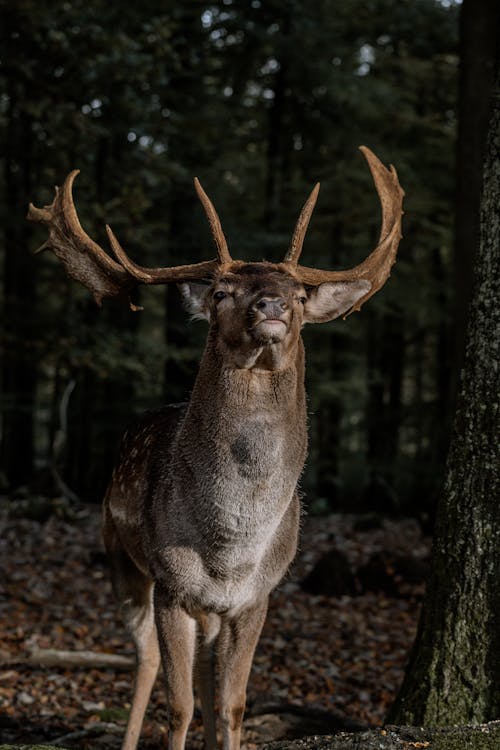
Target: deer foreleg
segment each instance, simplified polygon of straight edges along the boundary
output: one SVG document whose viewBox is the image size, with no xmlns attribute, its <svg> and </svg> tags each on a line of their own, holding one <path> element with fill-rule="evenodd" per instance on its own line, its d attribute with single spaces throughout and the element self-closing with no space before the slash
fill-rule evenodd
<svg viewBox="0 0 500 750">
<path fill-rule="evenodd" d="M 141 613 L 140 620 L 130 612 L 125 618 L 134 638 L 137 651 L 137 668 L 134 689 L 134 694 L 125 736 L 122 746 L 122 750 L 135 750 L 137 746 L 145 713 L 157 674 L 160 661 L 158 642 L 152 607 L 149 607 L 146 612 Z"/>
<path fill-rule="evenodd" d="M 243 611 L 236 617 L 229 619 L 223 619 L 219 643 L 218 656 L 220 683 L 220 692 L 221 714 L 223 729 L 223 750 L 239 750 L 242 724 L 246 700 L 246 689 L 254 652 L 263 626 L 267 610 L 267 600 Z"/>
<path fill-rule="evenodd" d="M 168 725 L 169 729 L 168 746 L 169 750 L 184 750 L 187 731 L 193 714 L 194 705 L 193 692 L 193 672 L 196 642 L 196 622 L 182 609 L 172 603 L 166 593 L 155 589 L 155 612 L 161 656 L 166 686 Z"/>
<path fill-rule="evenodd" d="M 202 709 L 204 734 L 206 750 L 216 750 L 217 746 L 215 706 L 215 643 L 220 631 L 221 623 L 220 617 L 215 614 L 205 614 L 198 619 L 199 628 L 198 649 L 196 663 L 196 677 L 197 687 Z"/>
<path fill-rule="evenodd" d="M 114 526 L 108 516 L 104 529 L 104 538 L 108 553 L 112 577 L 113 588 L 120 605 L 121 614 L 135 644 L 137 661 L 133 699 L 123 743 L 122 750 L 136 750 L 146 710 L 159 667 L 160 657 L 153 608 L 153 583 L 145 574 L 140 571 L 122 547 Z"/>
</svg>

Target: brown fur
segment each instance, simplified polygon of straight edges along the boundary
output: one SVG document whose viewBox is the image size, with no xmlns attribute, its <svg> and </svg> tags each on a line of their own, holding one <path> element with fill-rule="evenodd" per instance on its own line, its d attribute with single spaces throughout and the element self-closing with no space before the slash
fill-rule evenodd
<svg viewBox="0 0 500 750">
<path fill-rule="evenodd" d="M 225 750 L 238 750 L 248 674 L 267 607 L 268 594 L 283 576 L 295 554 L 300 513 L 297 486 L 306 454 L 307 443 L 303 345 L 299 332 L 315 299 L 294 277 L 267 264 L 238 265 L 233 273 L 226 268 L 208 288 L 194 285 L 182 291 L 193 314 L 210 320 L 207 342 L 189 405 L 166 408 L 147 416 L 125 434 L 119 460 L 104 502 L 104 537 L 112 565 L 114 588 L 138 649 L 138 675 L 133 707 L 123 749 L 134 750 L 139 734 L 145 695 L 151 688 L 159 640 L 167 686 L 171 750 L 182 750 L 193 707 L 192 674 L 196 675 L 202 701 L 207 748 L 216 748 L 214 706 L 216 662 L 218 675 Z"/>
</svg>

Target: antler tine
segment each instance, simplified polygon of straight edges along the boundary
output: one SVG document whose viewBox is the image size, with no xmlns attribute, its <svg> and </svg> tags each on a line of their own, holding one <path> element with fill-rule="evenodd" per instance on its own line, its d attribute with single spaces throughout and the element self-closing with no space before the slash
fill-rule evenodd
<svg viewBox="0 0 500 750">
<path fill-rule="evenodd" d="M 304 240 L 307 230 L 317 199 L 321 183 L 317 182 L 302 209 L 296 224 L 289 250 L 285 256 L 284 262 L 289 263 L 296 266 L 301 253 Z"/>
<path fill-rule="evenodd" d="M 360 310 L 362 305 L 383 286 L 390 274 L 390 270 L 396 259 L 397 250 L 402 237 L 401 224 L 403 212 L 402 203 L 405 193 L 399 183 L 397 173 L 392 164 L 388 170 L 371 150 L 364 145 L 359 148 L 367 160 L 382 207 L 382 225 L 379 244 L 363 262 L 354 268 L 343 271 L 329 271 L 297 266 L 296 275 L 304 284 L 317 285 L 329 281 L 347 282 L 360 279 L 365 279 L 370 282 L 371 286 L 369 290 L 346 314 Z"/>
<path fill-rule="evenodd" d="M 133 277 L 137 282 L 150 285 L 155 285 L 173 282 L 181 282 L 199 279 L 210 278 L 218 265 L 217 261 L 213 260 L 192 264 L 161 268 L 146 268 L 137 264 L 130 259 L 124 251 L 110 227 L 106 224 L 106 229 L 110 244 L 115 255 L 119 262 L 131 277 Z"/>
<path fill-rule="evenodd" d="M 194 180 L 195 189 L 206 213 L 215 243 L 217 248 L 218 259 L 220 264 L 232 263 L 232 259 L 228 247 L 222 228 L 220 220 L 213 204 L 201 185 L 201 184 L 196 176 Z"/>
<path fill-rule="evenodd" d="M 68 276 L 80 282 L 92 292 L 97 304 L 101 304 L 103 298 L 129 294 L 136 284 L 135 280 L 96 243 L 88 236 L 81 226 L 75 208 L 72 193 L 72 185 L 80 170 L 73 170 L 67 177 L 61 189 L 56 187 L 53 203 L 40 209 L 30 203 L 27 217 L 30 221 L 43 223 L 49 229 L 49 238 L 36 252 L 51 249 L 61 262 Z"/>
</svg>

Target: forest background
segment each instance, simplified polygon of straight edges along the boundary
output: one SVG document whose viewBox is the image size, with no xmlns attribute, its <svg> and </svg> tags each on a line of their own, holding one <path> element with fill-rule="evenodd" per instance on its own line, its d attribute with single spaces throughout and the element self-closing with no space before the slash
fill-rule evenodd
<svg viewBox="0 0 500 750">
<path fill-rule="evenodd" d="M 1 282 L 1 488 L 6 491 L 60 493 L 57 476 L 80 498 L 98 502 L 107 483 L 121 432 L 135 414 L 158 404 L 189 399 L 205 334 L 203 323 L 189 323 L 176 288 L 143 288 L 140 314 L 108 300 L 100 311 L 86 291 L 67 279 L 54 256 L 31 254 L 47 238 L 43 230 L 25 222 L 26 204 L 45 205 L 71 169 L 82 170 L 75 184 L 75 201 L 84 229 L 105 248 L 104 224 L 109 223 L 130 255 L 142 265 L 159 266 L 200 261 L 214 256 L 211 237 L 191 181 L 197 175 L 217 207 L 234 258 L 279 261 L 286 251 L 300 207 L 317 179 L 323 186 L 302 254 L 305 265 L 334 269 L 355 266 L 377 244 L 381 209 L 358 145 L 366 144 L 387 164 L 394 163 L 407 196 L 399 258 L 388 283 L 358 316 L 305 330 L 311 442 L 308 464 L 302 483 L 310 512 L 367 508 L 431 518 L 441 486 L 462 352 L 476 238 L 482 143 L 487 117 L 492 60 L 488 55 L 492 3 L 445 0 L 316 1 L 250 0 L 121 3 L 3 0 L 1 32 Z"/>
</svg>

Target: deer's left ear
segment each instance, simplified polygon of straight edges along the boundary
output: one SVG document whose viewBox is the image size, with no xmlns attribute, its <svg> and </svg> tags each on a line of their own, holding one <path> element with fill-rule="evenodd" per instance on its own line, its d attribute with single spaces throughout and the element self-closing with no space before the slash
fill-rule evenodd
<svg viewBox="0 0 500 750">
<path fill-rule="evenodd" d="M 207 294 L 209 288 L 206 284 L 187 282 L 177 285 L 182 297 L 184 305 L 187 310 L 191 315 L 193 320 L 210 320 L 210 315 Z"/>
<path fill-rule="evenodd" d="M 318 323 L 327 322 L 336 318 L 347 312 L 360 299 L 371 289 L 371 283 L 365 279 L 360 279 L 350 282 L 325 282 L 309 290 L 307 296 L 304 312 L 304 323 Z"/>
</svg>

